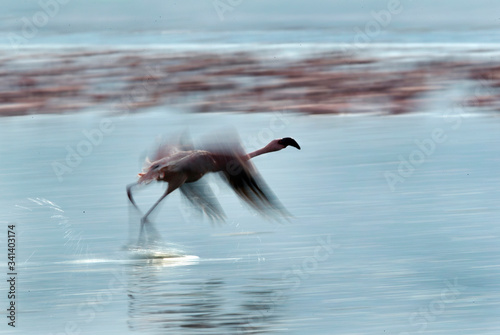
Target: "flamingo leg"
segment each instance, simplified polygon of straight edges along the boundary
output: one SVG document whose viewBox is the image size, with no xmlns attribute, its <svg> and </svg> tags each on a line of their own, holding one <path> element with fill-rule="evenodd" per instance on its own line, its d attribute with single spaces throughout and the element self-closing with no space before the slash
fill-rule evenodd
<svg viewBox="0 0 500 335">
<path fill-rule="evenodd" d="M 160 241 L 161 237 L 159 233 L 154 226 L 153 223 L 146 219 L 145 221 L 141 221 L 139 236 L 137 244 L 139 245 L 143 245 L 145 241 L 144 240 L 144 231 L 146 231 L 147 235 L 147 240 L 151 242 Z M 144 224 L 148 223 L 148 225 L 147 226 Z"/>
<path fill-rule="evenodd" d="M 141 211 L 138 207 L 132 195 L 132 189 L 140 185 L 141 184 L 136 183 L 132 183 L 126 186 L 127 194 L 128 197 L 130 202 L 142 218 L 143 215 Z M 141 219 L 141 224 L 140 229 L 138 243 L 139 245 L 142 244 L 144 228 L 144 221 L 143 223 Z"/>
<path fill-rule="evenodd" d="M 140 214 L 140 211 L 134 200 L 132 196 L 132 188 L 139 185 L 138 183 L 133 183 L 126 186 L 127 194 L 128 197 L 131 203 L 139 212 Z"/>
<path fill-rule="evenodd" d="M 141 225 L 139 237 L 139 241 L 141 241 L 144 228 L 144 225 L 149 222 L 148 217 L 155 209 L 166 196 L 181 186 L 186 181 L 187 177 L 183 175 L 180 175 L 168 182 L 168 187 L 166 191 L 164 193 L 156 202 L 146 213 L 141 219 Z"/>
<path fill-rule="evenodd" d="M 147 218 L 143 215 L 141 211 L 138 207 L 132 195 L 132 189 L 136 187 L 141 185 L 137 183 L 133 183 L 126 186 L 127 194 L 131 204 L 132 204 L 142 218 L 140 228 L 138 242 L 139 245 L 143 244 L 143 237 L 144 233 L 145 223 L 148 222 Z M 152 234 L 158 237 L 160 235 L 159 234 L 154 227 L 150 226 L 149 229 L 153 231 Z M 156 206 L 166 195 L 161 196 L 163 197 L 154 205 Z M 149 215 L 153 208 L 148 212 L 147 216 L 148 215 Z"/>
<path fill-rule="evenodd" d="M 141 228 L 144 223 L 148 222 L 147 218 L 159 204 L 166 196 L 170 193 L 168 189 L 165 192 L 156 202 L 146 213 L 141 219 Z"/>
</svg>

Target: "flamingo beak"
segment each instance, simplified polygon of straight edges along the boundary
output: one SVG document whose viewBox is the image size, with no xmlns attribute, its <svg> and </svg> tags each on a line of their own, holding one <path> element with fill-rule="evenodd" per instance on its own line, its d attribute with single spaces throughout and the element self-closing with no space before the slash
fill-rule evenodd
<svg viewBox="0 0 500 335">
<path fill-rule="evenodd" d="M 285 138 L 283 138 L 278 142 L 286 147 L 290 145 L 300 150 L 301 149 L 299 145 L 293 138 L 287 137 Z"/>
</svg>

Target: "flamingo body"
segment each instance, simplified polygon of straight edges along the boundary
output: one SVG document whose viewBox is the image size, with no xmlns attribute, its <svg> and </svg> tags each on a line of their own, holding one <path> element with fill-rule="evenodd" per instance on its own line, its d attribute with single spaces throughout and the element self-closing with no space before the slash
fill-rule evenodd
<svg viewBox="0 0 500 335">
<path fill-rule="evenodd" d="M 262 154 L 281 150 L 290 145 L 300 149 L 296 141 L 291 138 L 284 138 L 274 140 L 264 147 L 248 154 L 244 153 L 238 141 L 218 143 L 209 150 L 196 150 L 189 145 L 183 144 L 161 144 L 153 156 L 153 161 L 147 160 L 137 182 L 127 186 L 127 194 L 132 205 L 140 212 L 132 196 L 132 188 L 139 185 L 148 184 L 153 181 L 162 181 L 168 183 L 168 188 L 160 198 L 141 219 L 141 233 L 149 215 L 166 196 L 178 188 L 187 199 L 197 208 L 206 214 L 210 219 L 223 221 L 226 217 L 220 205 L 208 186 L 201 178 L 206 174 L 212 172 L 219 172 L 223 178 L 232 188 L 240 198 L 262 214 L 270 212 L 278 212 L 287 216 L 286 211 L 264 182 L 251 162 L 251 159 Z"/>
</svg>

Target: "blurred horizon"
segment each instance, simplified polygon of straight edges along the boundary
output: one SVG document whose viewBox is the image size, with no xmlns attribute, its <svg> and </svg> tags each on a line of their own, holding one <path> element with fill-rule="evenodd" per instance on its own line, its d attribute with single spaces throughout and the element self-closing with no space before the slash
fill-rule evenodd
<svg viewBox="0 0 500 335">
<path fill-rule="evenodd" d="M 378 14 L 380 33 L 375 34 L 378 42 L 455 42 L 459 43 L 484 42 L 491 43 L 497 41 L 495 30 L 500 22 L 498 14 L 493 10 L 495 3 L 489 0 L 470 2 L 442 1 L 437 4 L 431 1 L 392 0 L 336 1 L 315 0 L 306 2 L 289 2 L 278 0 L 274 2 L 238 0 L 218 0 L 171 2 L 152 0 L 144 2 L 134 1 L 105 1 L 47 0 L 18 2 L 9 0 L 4 2 L 2 18 L 0 25 L 0 44 L 9 44 L 12 34 L 22 35 L 31 30 L 25 26 L 38 22 L 34 32 L 24 44 L 51 43 L 67 43 L 63 36 L 71 36 L 72 43 L 94 44 L 99 39 L 98 44 L 113 40 L 113 35 L 127 34 L 131 35 L 152 34 L 158 43 L 179 42 L 191 42 L 194 34 L 255 32 L 252 41 L 280 43 L 280 38 L 267 40 L 265 32 L 290 30 L 295 36 L 284 41 L 312 41 L 337 43 L 352 40 L 358 30 L 366 30 L 366 24 L 371 21 L 375 22 Z M 395 10 L 389 17 L 384 18 L 382 12 L 389 13 L 390 5 Z M 196 43 L 205 41 L 210 43 L 212 39 L 196 37 Z M 151 37 L 140 42 L 151 43 Z"/>
</svg>

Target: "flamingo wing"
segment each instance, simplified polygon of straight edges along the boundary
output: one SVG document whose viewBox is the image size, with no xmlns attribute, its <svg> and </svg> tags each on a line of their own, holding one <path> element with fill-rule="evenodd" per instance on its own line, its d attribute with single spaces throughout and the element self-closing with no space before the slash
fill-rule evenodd
<svg viewBox="0 0 500 335">
<path fill-rule="evenodd" d="M 169 139 L 165 138 L 158 138 L 155 149 L 148 155 L 143 165 L 142 171 L 139 175 L 139 183 L 148 183 L 162 176 L 168 167 L 176 163 L 175 161 L 180 160 L 186 156 L 181 152 L 192 150 L 192 144 L 186 132 L 180 136 Z"/>
<path fill-rule="evenodd" d="M 211 144 L 207 145 L 206 150 L 212 153 L 213 159 L 217 162 L 218 170 L 222 178 L 235 192 L 242 200 L 260 213 L 265 216 L 271 216 L 268 214 L 279 214 L 286 217 L 290 215 L 264 181 L 253 164 L 248 159 L 246 154 L 236 133 L 232 132 L 221 135 L 216 139 L 212 139 Z"/>
<path fill-rule="evenodd" d="M 213 193 L 210 187 L 207 182 L 202 179 L 195 182 L 187 183 L 182 185 L 179 189 L 186 200 L 187 200 L 193 205 L 192 207 L 199 212 L 205 214 L 212 222 L 217 221 L 223 222 L 226 218 L 225 214 L 220 205 L 216 197 Z"/>
<path fill-rule="evenodd" d="M 237 154 L 224 155 L 221 159 L 224 163 L 223 168 L 220 172 L 223 178 L 241 199 L 264 216 L 269 216 L 269 214 L 280 214 L 284 216 L 290 216 L 290 215 L 264 181 L 252 163 L 247 160 L 242 159 L 243 155 Z"/>
<path fill-rule="evenodd" d="M 179 188 L 184 199 L 188 201 L 192 206 L 194 210 L 206 215 L 212 222 L 217 221 L 225 221 L 226 217 L 222 208 L 216 197 L 213 193 L 208 183 L 201 179 L 195 182 L 185 183 L 181 186 Z M 167 157 L 170 158 L 174 158 L 178 153 L 191 151 L 195 150 L 194 146 L 187 132 L 185 132 L 176 138 L 171 140 L 161 140 L 157 148 L 152 157 L 154 162 L 157 161 L 161 162 L 161 160 Z M 169 164 L 181 164 L 186 162 L 176 162 L 170 161 Z M 154 165 L 149 163 L 148 168 Z"/>
</svg>

